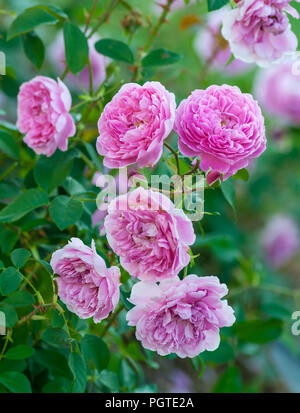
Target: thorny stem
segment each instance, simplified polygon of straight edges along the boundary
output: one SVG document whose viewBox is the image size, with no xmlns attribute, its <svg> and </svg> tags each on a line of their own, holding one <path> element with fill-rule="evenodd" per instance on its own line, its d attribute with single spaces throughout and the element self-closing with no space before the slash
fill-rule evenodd
<svg viewBox="0 0 300 413">
<path fill-rule="evenodd" d="M 97 7 L 98 1 L 99 0 L 94 0 L 94 2 L 89 14 L 88 15 L 86 20 L 86 24 L 84 29 L 84 33 L 86 34 L 90 25 L 91 21 L 91 19 Z"/>
<path fill-rule="evenodd" d="M 163 11 L 156 25 L 152 31 L 151 32 L 145 45 L 142 49 L 142 52 L 140 56 L 139 62 L 135 65 L 134 69 L 134 73 L 132 79 L 132 81 L 139 81 L 140 79 L 140 68 L 141 64 L 140 62 L 142 58 L 147 52 L 151 46 L 154 39 L 158 33 L 161 27 L 165 22 L 171 6 L 172 4 L 175 0 L 168 0 L 168 3 L 164 6 L 163 7 Z"/>
<path fill-rule="evenodd" d="M 172 152 L 175 158 L 176 162 L 177 172 L 179 176 L 180 174 L 180 168 L 178 155 L 176 151 L 168 144 L 165 142 L 164 141 L 164 146 L 171 152 Z"/>
<path fill-rule="evenodd" d="M 5 172 L 4 170 L 4 172 L 0 177 L 0 181 L 1 181 L 15 169 L 18 164 L 18 162 L 13 163 Z"/>
</svg>

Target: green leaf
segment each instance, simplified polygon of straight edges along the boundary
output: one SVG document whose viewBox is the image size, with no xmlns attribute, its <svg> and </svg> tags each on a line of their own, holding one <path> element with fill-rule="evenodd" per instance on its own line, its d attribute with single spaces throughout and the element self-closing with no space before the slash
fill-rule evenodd
<svg viewBox="0 0 300 413">
<path fill-rule="evenodd" d="M 118 392 L 120 384 L 119 383 L 119 379 L 117 373 L 107 370 L 103 370 L 99 375 L 99 382 L 106 387 L 112 392 Z"/>
<path fill-rule="evenodd" d="M 141 62 L 144 67 L 157 66 L 167 65 L 177 63 L 180 59 L 181 61 L 182 56 L 178 54 L 168 50 L 161 48 L 162 49 L 157 49 L 152 51 L 146 56 L 142 59 L 142 62 Z"/>
<path fill-rule="evenodd" d="M 208 6 L 208 11 L 211 11 L 219 9 L 228 3 L 229 0 L 207 0 Z"/>
<path fill-rule="evenodd" d="M 25 291 L 18 291 L 6 298 L 3 302 L 4 304 L 8 304 L 16 308 L 21 307 L 27 306 L 31 306 L 35 302 L 34 298 L 29 292 Z"/>
<path fill-rule="evenodd" d="M 81 355 L 77 353 L 73 352 L 71 352 L 69 356 L 68 363 L 69 367 L 73 374 L 74 378 L 74 382 L 72 388 L 72 393 L 84 393 L 86 387 L 87 381 L 87 379 L 86 374 L 87 374 L 85 362 Z"/>
<path fill-rule="evenodd" d="M 0 231 L 0 243 L 1 249 L 4 254 L 8 254 L 13 248 L 17 241 L 19 237 L 18 233 L 7 228 L 0 226 L 1 230 Z"/>
<path fill-rule="evenodd" d="M 89 53 L 89 48 L 87 40 L 85 36 L 78 27 L 70 22 L 66 21 L 64 24 L 64 35 L 65 53 L 67 65 L 71 72 L 75 74 L 82 71 L 88 63 Z"/>
<path fill-rule="evenodd" d="M 124 43 L 120 41 L 112 39 L 106 38 L 107 39 L 102 39 L 95 43 L 95 49 L 100 53 L 113 59 L 118 61 L 122 61 L 130 64 L 134 64 L 134 56 L 130 48 Z"/>
<path fill-rule="evenodd" d="M 272 341 L 278 338 L 282 334 L 283 328 L 283 321 L 278 319 L 270 319 L 266 320 L 259 320 L 241 321 L 236 323 L 233 328 L 239 340 L 251 343 L 262 344 Z"/>
<path fill-rule="evenodd" d="M 213 351 L 214 352 L 207 351 L 203 353 L 203 357 L 205 361 L 209 361 L 218 364 L 222 364 L 227 363 L 235 358 L 235 355 L 232 347 L 229 343 L 222 341 L 219 346 L 217 350 Z"/>
<path fill-rule="evenodd" d="M 41 335 L 41 339 L 48 344 L 59 348 L 64 347 L 70 344 L 71 340 L 66 331 L 60 328 L 49 328 L 45 330 L 44 330 Z"/>
<path fill-rule="evenodd" d="M 16 198 L 15 197 L 18 195 L 20 191 L 15 185 L 13 185 L 6 183 L 0 183 L 0 200 Z"/>
<path fill-rule="evenodd" d="M 95 366 L 95 367 L 99 372 L 107 367 L 110 357 L 110 353 L 108 348 L 104 341 L 99 337 L 92 335 L 85 335 L 82 340 L 81 347 L 82 345 L 82 352 L 87 363 L 91 360 Z"/>
<path fill-rule="evenodd" d="M 234 212 L 234 214 L 236 213 L 235 204 L 234 205 L 235 199 L 235 189 L 232 180 L 228 179 L 226 181 L 222 183 L 221 188 L 221 190 L 225 199 L 232 208 Z"/>
<path fill-rule="evenodd" d="M 238 367 L 233 366 L 235 367 L 230 367 L 224 372 L 215 385 L 212 391 L 214 393 L 241 393 L 242 391 L 242 381 L 240 372 L 238 368 Z"/>
<path fill-rule="evenodd" d="M 231 177 L 234 179 L 240 179 L 244 181 L 248 181 L 249 177 L 249 173 L 247 169 L 246 168 L 242 168 L 244 169 L 239 170 L 236 174 Z"/>
<path fill-rule="evenodd" d="M 38 26 L 42 24 L 49 23 L 53 24 L 59 22 L 59 16 L 53 12 L 53 8 L 49 6 L 37 6 L 26 9 L 18 16 L 13 22 L 8 30 L 7 37 L 8 41 L 14 37 L 31 31 Z"/>
<path fill-rule="evenodd" d="M 32 392 L 31 387 L 31 385 L 28 379 L 24 374 L 18 372 L 10 371 L 6 371 L 8 372 L 4 372 L 0 373 L 0 383 L 5 386 L 8 390 L 14 393 L 30 393 Z"/>
<path fill-rule="evenodd" d="M 31 252 L 25 249 L 21 248 L 14 250 L 11 254 L 11 259 L 15 267 L 20 268 L 22 268 L 26 262 L 29 257 L 31 256 Z"/>
<path fill-rule="evenodd" d="M 29 32 L 31 33 L 24 34 L 22 37 L 22 41 L 25 54 L 29 60 L 30 60 L 37 69 L 40 69 L 44 61 L 45 55 L 45 49 L 44 45 L 42 41 L 34 32 Z"/>
<path fill-rule="evenodd" d="M 17 290 L 22 280 L 22 278 L 19 272 L 13 267 L 9 267 L 3 271 L 2 272 L 0 276 L 0 290 L 1 294 L 5 296 Z"/>
<path fill-rule="evenodd" d="M 2 151 L 11 158 L 14 159 L 19 159 L 19 155 L 20 156 L 18 143 L 16 141 L 13 137 L 13 136 L 8 133 L 4 131 L 0 130 L 0 151 Z"/>
<path fill-rule="evenodd" d="M 25 191 L 18 197 L 3 209 L 1 210 L 0 215 L 0 222 L 13 222 L 18 220 L 24 216 L 28 213 L 40 207 L 45 206 L 49 203 L 48 197 L 45 193 L 37 189 L 33 188 Z"/>
<path fill-rule="evenodd" d="M 26 345 L 19 345 L 14 347 L 13 347 L 8 350 L 5 355 L 6 359 L 13 360 L 20 360 L 25 359 L 31 357 L 34 353 L 35 352 L 33 348 Z"/>
<path fill-rule="evenodd" d="M 55 198 L 52 202 L 50 206 L 50 215 L 53 220 L 60 230 L 63 230 L 77 222 L 80 218 L 83 211 L 83 207 L 82 202 L 68 197 L 63 195 L 62 195 Z"/>
<path fill-rule="evenodd" d="M 34 171 L 34 176 L 35 180 L 40 187 L 49 193 L 55 188 L 63 183 L 70 172 L 73 164 L 73 160 L 77 155 L 77 150 L 71 150 L 66 152 L 56 151 L 56 153 L 49 158 L 45 156 L 40 156 L 35 166 Z"/>
<path fill-rule="evenodd" d="M 4 312 L 5 316 L 6 323 L 6 327 L 10 328 L 14 327 L 14 326 L 18 320 L 18 316 L 15 310 L 11 305 L 9 305 L 2 303 L 1 302 L 0 311 Z"/>
</svg>

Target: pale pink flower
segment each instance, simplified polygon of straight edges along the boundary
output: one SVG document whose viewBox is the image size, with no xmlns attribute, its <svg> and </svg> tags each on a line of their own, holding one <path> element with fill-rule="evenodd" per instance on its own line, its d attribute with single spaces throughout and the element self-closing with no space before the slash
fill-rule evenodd
<svg viewBox="0 0 300 413">
<path fill-rule="evenodd" d="M 186 99 L 182 101 L 177 110 L 174 129 L 179 136 L 179 149 L 185 155 L 191 157 L 196 156 L 201 158 L 200 166 L 203 171 L 211 171 L 215 176 L 216 173 L 223 174 L 225 179 L 235 174 L 238 170 L 246 167 L 251 159 L 259 156 L 266 149 L 266 143 L 264 119 L 257 103 L 250 94 L 243 94 L 238 87 L 225 85 L 219 86 L 213 85 L 204 90 L 196 90 Z"/>
<path fill-rule="evenodd" d="M 100 38 L 98 34 L 94 34 L 88 41 L 89 49 L 89 58 L 91 63 L 93 76 L 93 88 L 95 89 L 99 88 L 104 81 L 106 77 L 106 68 L 110 60 L 101 54 L 97 52 L 94 45 Z M 63 72 L 66 66 L 65 50 L 63 34 L 61 32 L 56 39 L 50 47 L 49 58 L 53 66 L 61 72 Z M 71 85 L 77 88 L 81 86 L 85 89 L 89 91 L 90 78 L 88 65 L 77 75 L 73 75 L 72 73 L 68 73 L 65 81 L 70 81 Z"/>
<path fill-rule="evenodd" d="M 189 247 L 196 240 L 192 224 L 182 210 L 176 209 L 173 203 L 163 194 L 139 187 L 133 191 L 119 197 L 112 201 L 108 208 L 108 215 L 105 220 L 105 226 L 108 242 L 115 253 L 120 256 L 120 262 L 123 267 L 132 276 L 144 280 L 159 280 L 175 276 L 190 262 Z"/>
<path fill-rule="evenodd" d="M 18 115 L 17 126 L 21 133 L 25 133 L 24 142 L 38 154 L 44 154 L 49 157 L 54 153 L 58 147 L 61 151 L 66 151 L 68 146 L 68 138 L 75 134 L 75 124 L 72 117 L 69 112 L 71 108 L 71 96 L 69 90 L 60 79 L 56 81 L 50 78 L 42 76 L 37 76 L 30 81 L 22 84 L 18 96 Z"/>
<path fill-rule="evenodd" d="M 259 73 L 255 83 L 255 90 L 254 92 L 263 109 L 268 113 L 281 121 L 282 120 L 286 123 L 290 123 L 296 125 L 300 125 L 300 74 L 296 69 L 297 61 L 291 59 L 267 69 L 263 69 Z"/>
<path fill-rule="evenodd" d="M 168 137 L 172 130 L 174 122 L 176 105 L 174 94 L 169 92 L 158 82 L 148 82 L 141 86 L 136 83 L 126 83 L 105 107 L 98 122 L 99 136 L 97 142 L 97 149 L 99 154 L 104 156 L 104 165 L 110 168 L 118 168 L 134 164 L 139 167 L 154 166 L 159 160 L 162 154 L 163 148 L 163 141 Z"/>
<path fill-rule="evenodd" d="M 159 285 L 149 282 L 140 282 L 134 285 L 129 301 L 135 305 L 127 314 L 127 321 L 130 326 L 136 326 L 136 336 L 145 348 L 154 351 L 163 356 L 174 353 L 183 358 L 188 357 L 193 358 L 205 350 L 213 351 L 218 348 L 220 341 L 219 328 L 231 326 L 235 321 L 233 309 L 221 298 L 229 292 L 225 284 L 221 284 L 218 278 L 213 276 L 205 277 L 199 277 L 195 275 L 190 275 L 181 280 L 177 278 L 162 281 Z"/>
<path fill-rule="evenodd" d="M 286 13 L 291 14 L 295 19 L 299 17 L 298 12 L 289 4 L 290 0 L 243 0 L 238 2 L 237 6 L 224 16 L 223 23 L 222 33 L 225 39 L 229 42 L 231 50 L 235 57 L 245 62 L 250 63 L 254 62 L 263 67 L 268 66 L 273 63 L 280 60 L 286 53 L 293 52 L 297 49 L 297 38 L 293 32 Z"/>
<path fill-rule="evenodd" d="M 115 266 L 107 268 L 104 260 L 97 254 L 94 242 L 92 242 L 92 248 L 87 247 L 79 238 L 72 238 L 66 246 L 59 250 L 53 253 L 50 263 L 54 272 L 60 276 L 56 278 L 58 289 L 58 294 L 60 298 L 66 305 L 68 309 L 76 314 L 82 319 L 93 317 L 95 324 L 108 316 L 110 312 L 114 310 L 118 303 L 120 294 L 119 289 L 120 269 Z"/>
<path fill-rule="evenodd" d="M 265 256 L 270 265 L 276 268 L 285 264 L 298 251 L 300 244 L 300 238 L 297 223 L 292 217 L 281 214 L 279 214 L 272 217 L 268 222 L 261 235 L 261 245 Z"/>
<path fill-rule="evenodd" d="M 217 70 L 224 71 L 229 74 L 239 74 L 251 69 L 251 65 L 245 63 L 237 59 L 235 59 L 227 65 L 232 55 L 228 42 L 224 38 L 221 33 L 222 20 L 224 16 L 230 9 L 230 8 L 226 6 L 213 12 L 208 13 L 207 22 L 206 26 L 200 29 L 197 34 L 194 43 L 194 48 L 199 56 L 207 61 L 212 59 L 212 67 Z"/>
</svg>

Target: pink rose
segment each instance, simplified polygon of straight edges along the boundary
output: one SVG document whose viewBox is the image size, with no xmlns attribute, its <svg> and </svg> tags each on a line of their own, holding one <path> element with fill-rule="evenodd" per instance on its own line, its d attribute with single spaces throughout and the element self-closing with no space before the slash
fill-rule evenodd
<svg viewBox="0 0 300 413">
<path fill-rule="evenodd" d="M 127 314 L 127 321 L 130 326 L 136 326 L 136 336 L 145 348 L 156 352 L 162 356 L 175 353 L 182 358 L 188 357 L 193 358 L 205 350 L 213 351 L 218 348 L 220 341 L 219 328 L 231 326 L 235 321 L 233 309 L 227 304 L 227 300 L 220 299 L 228 293 L 226 285 L 220 283 L 218 278 L 213 276 L 205 277 L 199 277 L 195 275 L 190 275 L 181 280 L 177 278 L 162 281 L 159 285 L 149 282 L 140 282 L 134 285 L 129 301 L 135 305 Z"/>
<path fill-rule="evenodd" d="M 279 214 L 271 218 L 264 229 L 261 235 L 261 245 L 265 256 L 270 265 L 275 268 L 282 266 L 296 253 L 300 245 L 300 237 L 297 224 L 291 217 Z"/>
<path fill-rule="evenodd" d="M 201 158 L 200 166 L 202 170 L 222 173 L 225 179 L 235 174 L 238 170 L 246 167 L 251 159 L 259 156 L 266 149 L 266 142 L 264 120 L 259 107 L 250 94 L 243 94 L 238 87 L 225 85 L 219 86 L 212 85 L 205 90 L 195 90 L 187 99 L 182 101 L 177 110 L 174 129 L 179 134 L 179 149 L 186 156 L 197 156 Z"/>
<path fill-rule="evenodd" d="M 120 269 L 117 267 L 106 268 L 105 262 L 96 252 L 94 242 L 92 242 L 92 248 L 87 247 L 79 238 L 72 238 L 66 246 L 53 254 L 50 263 L 55 273 L 59 275 L 56 279 L 58 287 L 58 293 L 60 298 L 66 305 L 69 310 L 77 315 L 82 319 L 93 317 L 95 324 L 108 316 L 110 312 L 114 310 L 118 303 L 120 294 L 119 289 Z"/>
<path fill-rule="evenodd" d="M 290 0 L 243 0 L 238 2 L 237 7 L 228 12 L 224 17 L 223 24 L 222 33 L 225 39 L 229 42 L 231 50 L 235 57 L 245 62 L 250 63 L 254 62 L 261 66 L 267 66 L 281 59 L 283 55 L 289 52 L 294 52 L 297 48 L 297 38 L 292 31 L 286 12 L 297 18 L 299 17 L 298 12 L 289 5 Z"/>
<path fill-rule="evenodd" d="M 100 87 L 104 81 L 106 77 L 106 66 L 110 60 L 97 52 L 94 46 L 95 44 L 100 38 L 96 33 L 88 40 L 89 50 L 89 58 L 91 63 L 93 76 L 93 84 L 94 90 Z M 57 38 L 51 46 L 49 56 L 51 62 L 60 72 L 64 71 L 66 65 L 65 50 L 63 34 L 61 32 L 57 37 Z M 73 86 L 78 88 L 82 85 L 83 89 L 89 90 L 89 86 L 90 80 L 89 69 L 87 65 L 79 74 L 79 78 L 71 73 L 68 74 L 66 78 Z"/>
<path fill-rule="evenodd" d="M 173 203 L 165 196 L 159 193 L 139 187 L 133 191 L 118 197 L 109 204 L 107 216 L 104 223 L 108 241 L 114 252 L 120 256 L 120 263 L 132 276 L 144 280 L 160 280 L 175 276 L 190 262 L 189 247 L 195 240 L 195 236 L 192 223 L 181 210 L 175 208 Z"/>
<path fill-rule="evenodd" d="M 208 18 L 207 25 L 203 28 L 200 29 L 195 39 L 194 45 L 196 52 L 199 56 L 207 61 L 212 60 L 212 64 L 214 69 L 227 72 L 229 74 L 238 74 L 251 69 L 251 66 L 235 58 L 231 63 L 227 65 L 232 55 L 228 42 L 222 37 L 221 30 L 222 20 L 224 16 L 231 8 L 226 6 L 221 9 L 215 11 L 208 14 Z"/>
<path fill-rule="evenodd" d="M 300 73 L 296 71 L 296 67 L 297 61 L 293 60 L 289 60 L 273 67 L 261 70 L 256 80 L 255 89 L 255 94 L 259 102 L 266 111 L 267 112 L 277 118 L 291 124 L 300 125 Z"/>
<path fill-rule="evenodd" d="M 18 115 L 17 126 L 22 133 L 26 134 L 23 141 L 38 154 L 44 154 L 49 157 L 54 153 L 57 147 L 62 151 L 66 151 L 68 146 L 68 138 L 75 134 L 75 124 L 72 117 L 69 112 L 71 108 L 71 96 L 68 89 L 59 78 L 57 82 L 50 78 L 42 76 L 37 76 L 30 81 L 22 84 L 18 96 Z"/>
<path fill-rule="evenodd" d="M 100 155 L 104 155 L 104 165 L 110 168 L 117 168 L 135 164 L 139 167 L 154 166 L 159 160 L 162 154 L 163 146 L 163 140 L 168 137 L 172 130 L 174 122 L 176 105 L 174 93 L 169 93 L 159 82 L 148 82 L 141 86 L 135 83 L 131 83 L 125 84 L 113 98 L 111 102 L 106 105 L 98 123 L 99 135 L 97 142 L 97 149 Z"/>
</svg>

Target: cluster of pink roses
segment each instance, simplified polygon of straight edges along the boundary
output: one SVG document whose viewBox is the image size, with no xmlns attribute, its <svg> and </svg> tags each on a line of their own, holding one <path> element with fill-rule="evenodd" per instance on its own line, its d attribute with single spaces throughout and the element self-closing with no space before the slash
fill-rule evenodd
<svg viewBox="0 0 300 413">
<path fill-rule="evenodd" d="M 192 224 L 181 210 L 177 210 L 169 199 L 163 195 L 140 187 L 113 200 L 109 205 L 105 225 L 108 242 L 115 253 L 120 256 L 120 263 L 131 275 L 142 280 L 133 287 L 130 300 L 135 305 L 127 314 L 127 320 L 130 326 L 136 326 L 136 336 L 147 349 L 154 350 L 163 355 L 175 353 L 180 357 L 194 357 L 204 350 L 216 350 L 220 340 L 219 329 L 225 326 L 231 326 L 235 320 L 232 309 L 222 297 L 227 294 L 227 287 L 219 282 L 218 277 L 199 277 L 191 274 L 180 281 L 178 274 L 190 261 L 189 246 L 196 240 Z M 82 318 L 93 317 L 95 322 L 99 322 L 115 309 L 119 299 L 120 271 L 116 266 L 107 269 L 103 259 L 96 253 L 94 243 L 90 249 L 81 240 L 73 238 L 68 245 L 54 253 L 51 260 L 52 270 L 58 275 L 57 280 L 59 296 L 69 309 Z"/>
<path fill-rule="evenodd" d="M 239 88 L 226 85 L 218 86 L 213 85 L 206 90 L 196 90 L 176 108 L 175 95 L 169 92 L 158 82 L 148 82 L 141 86 L 135 83 L 126 83 L 106 106 L 99 119 L 98 126 L 100 135 L 97 141 L 97 150 L 104 158 L 104 165 L 109 168 L 118 168 L 130 165 L 141 167 L 156 165 L 162 154 L 164 141 L 173 129 L 179 134 L 179 148 L 185 156 L 201 158 L 200 168 L 209 173 L 209 184 L 212 176 L 226 179 L 248 165 L 250 160 L 260 155 L 265 149 L 266 142 L 264 120 L 259 107 L 250 94 L 243 94 Z M 51 156 L 57 147 L 62 150 L 66 150 L 68 137 L 73 136 L 75 132 L 74 120 L 69 113 L 71 105 L 71 96 L 65 85 L 58 78 L 58 83 L 51 79 L 39 76 L 22 85 L 18 98 L 18 127 L 26 135 L 24 140 L 36 153 Z"/>
</svg>

